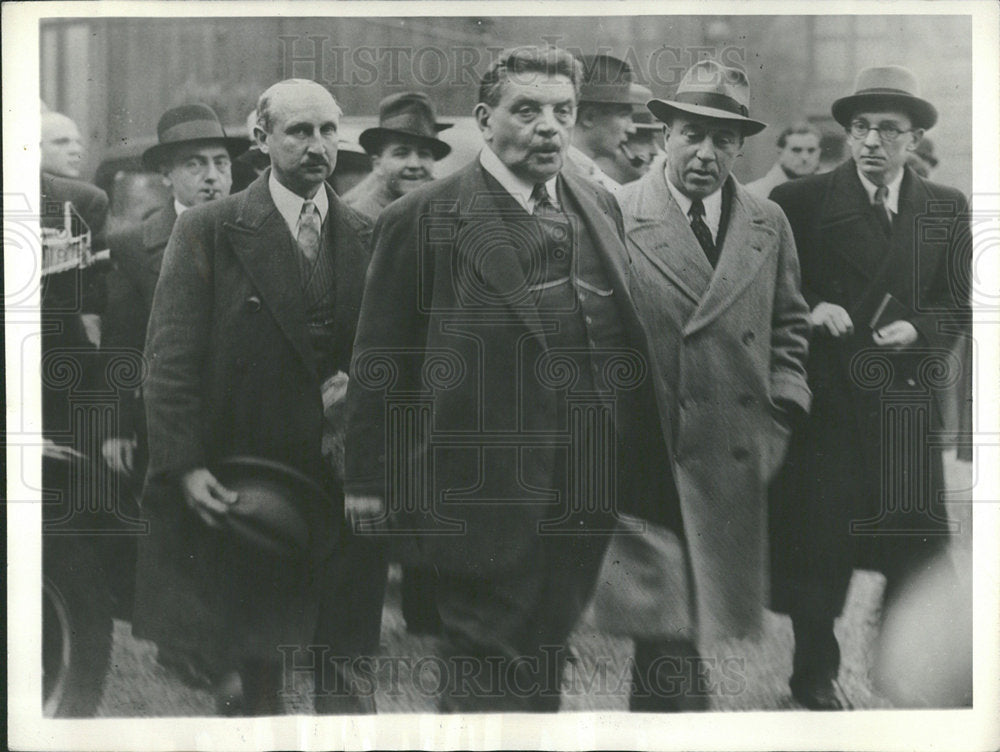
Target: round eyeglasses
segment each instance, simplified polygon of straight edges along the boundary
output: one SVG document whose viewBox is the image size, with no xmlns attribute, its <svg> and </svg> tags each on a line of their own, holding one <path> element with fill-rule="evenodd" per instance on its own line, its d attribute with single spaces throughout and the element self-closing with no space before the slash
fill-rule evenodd
<svg viewBox="0 0 1000 752">
<path fill-rule="evenodd" d="M 903 133 L 913 132 L 913 129 L 900 129 L 895 123 L 889 122 L 884 122 L 877 125 L 870 125 L 867 121 L 861 120 L 853 120 L 850 124 L 849 131 L 852 137 L 859 140 L 865 139 L 871 130 L 878 132 L 881 141 L 887 143 L 893 142 Z"/>
</svg>

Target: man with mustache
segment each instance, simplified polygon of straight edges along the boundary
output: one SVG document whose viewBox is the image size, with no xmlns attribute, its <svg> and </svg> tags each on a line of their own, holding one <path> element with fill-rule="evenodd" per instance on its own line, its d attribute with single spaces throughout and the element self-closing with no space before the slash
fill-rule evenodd
<svg viewBox="0 0 1000 752">
<path fill-rule="evenodd" d="M 858 75 L 854 93 L 834 101 L 831 114 L 847 133 L 852 158 L 832 171 L 775 188 L 771 196 L 788 215 L 802 264 L 802 289 L 811 310 L 809 378 L 815 397 L 812 414 L 793 436 L 788 458 L 772 492 L 773 607 L 791 616 L 796 641 L 790 688 L 795 699 L 809 709 L 839 709 L 848 704 L 837 686 L 841 655 L 833 627 L 843 607 L 854 567 L 879 570 L 886 574 L 886 610 L 891 606 L 908 576 L 925 570 L 947 542 L 951 527 L 941 497 L 945 487 L 941 448 L 929 445 L 930 430 L 941 430 L 939 401 L 943 390 L 961 376 L 959 363 L 950 353 L 957 332 L 968 331 L 969 230 L 966 199 L 959 191 L 921 178 L 905 162 L 938 117 L 933 104 L 920 97 L 917 79 L 907 68 L 888 66 L 863 69 Z"/>
<path fill-rule="evenodd" d="M 568 637 L 592 591 L 604 548 L 622 503 L 643 503 L 666 519 L 677 509 L 650 385 L 646 341 L 628 291 L 620 211 L 608 191 L 563 169 L 575 119 L 580 65 L 566 50 L 524 47 L 501 53 L 482 80 L 474 114 L 486 144 L 476 160 L 455 174 L 419 189 L 388 206 L 378 220 L 372 266 L 366 282 L 348 398 L 346 506 L 362 527 L 397 542 L 401 557 L 439 570 L 438 605 L 443 628 L 440 708 L 445 711 L 557 711 Z"/>
<path fill-rule="evenodd" d="M 707 709 L 708 693 L 700 689 L 698 641 L 760 635 L 767 590 L 766 485 L 780 465 L 792 423 L 810 408 L 810 392 L 806 382 L 808 311 L 799 289 L 798 263 L 788 222 L 774 203 L 752 196 L 729 175 L 746 139 L 767 127 L 748 116 L 749 84 L 744 72 L 706 60 L 689 68 L 671 100 L 650 100 L 649 111 L 665 124 L 666 160 L 617 194 L 623 210 L 632 271 L 631 286 L 640 315 L 651 334 L 654 378 L 661 395 L 662 420 L 680 500 L 681 526 L 648 525 L 641 536 L 615 536 L 594 602 L 600 625 L 636 639 L 632 710 L 662 712 Z"/>
<path fill-rule="evenodd" d="M 149 464 L 142 506 L 151 531 L 140 543 L 134 631 L 148 639 L 178 642 L 219 655 L 225 668 L 237 667 L 216 687 L 220 713 L 272 714 L 282 711 L 282 645 L 302 649 L 295 666 L 312 661 L 317 712 L 364 712 L 372 709 L 371 699 L 351 694 L 340 680 L 344 660 L 375 654 L 378 644 L 386 566 L 380 546 L 340 534 L 334 555 L 311 564 L 289 593 L 273 592 L 261 603 L 252 583 L 242 583 L 235 594 L 223 586 L 231 570 L 221 571 L 216 549 L 194 549 L 191 541 L 226 530 L 226 515 L 239 497 L 217 479 L 212 466 L 235 454 L 283 464 L 325 489 L 335 507 L 342 496 L 332 466 L 322 457 L 323 384 L 348 369 L 369 250 L 370 221 L 342 204 L 325 182 L 335 168 L 341 108 L 324 87 L 312 81 L 291 78 L 273 85 L 260 96 L 255 136 L 271 167 L 243 192 L 189 209 L 179 215 L 166 249 L 152 307 L 145 352 L 149 368 L 144 394 L 149 436 Z M 276 577 L 286 576 L 289 564 L 274 568 Z M 294 608 L 273 600 L 293 597 Z"/>
<path fill-rule="evenodd" d="M 451 152 L 452 147 L 437 137 L 437 133 L 453 126 L 437 122 L 432 104 L 426 95 L 418 92 L 406 92 L 385 97 L 379 105 L 379 126 L 362 131 L 359 138 L 360 144 L 372 158 L 373 172 L 343 196 L 345 203 L 374 221 L 386 206 L 395 200 L 432 180 L 434 162 L 441 160 Z"/>
</svg>

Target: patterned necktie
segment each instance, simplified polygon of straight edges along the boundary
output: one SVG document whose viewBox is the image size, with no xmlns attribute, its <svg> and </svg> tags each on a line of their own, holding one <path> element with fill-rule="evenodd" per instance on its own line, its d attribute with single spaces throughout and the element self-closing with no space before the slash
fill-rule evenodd
<svg viewBox="0 0 1000 752">
<path fill-rule="evenodd" d="M 885 202 L 888 195 L 888 187 L 884 185 L 879 185 L 875 191 L 873 205 L 880 225 L 883 231 L 886 235 L 891 237 L 892 231 L 892 223 L 889 214 L 889 210 Z"/>
<path fill-rule="evenodd" d="M 531 197 L 534 201 L 534 208 L 532 214 L 535 216 L 548 216 L 550 217 L 561 216 L 555 207 L 544 183 L 537 183 L 532 192 Z"/>
<path fill-rule="evenodd" d="M 691 221 L 691 227 L 703 250 L 708 260 L 714 269 L 718 260 L 718 252 L 712 237 L 711 232 L 704 220 L 705 210 L 703 203 L 700 199 L 694 199 L 689 210 L 689 214 Z"/>
<path fill-rule="evenodd" d="M 318 255 L 320 243 L 320 232 L 321 224 L 319 212 L 314 202 L 307 200 L 303 204 L 297 227 L 297 242 L 302 252 L 310 262 L 314 262 Z"/>
</svg>

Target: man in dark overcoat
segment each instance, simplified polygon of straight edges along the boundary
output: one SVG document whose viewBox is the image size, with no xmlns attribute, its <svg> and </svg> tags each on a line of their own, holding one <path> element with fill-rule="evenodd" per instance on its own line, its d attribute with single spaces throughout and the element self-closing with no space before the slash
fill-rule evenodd
<svg viewBox="0 0 1000 752">
<path fill-rule="evenodd" d="M 641 503 L 663 520 L 676 517 L 676 502 L 649 378 L 648 346 L 629 294 L 621 213 L 611 195 L 596 184 L 561 171 L 573 126 L 580 66 L 565 50 L 521 48 L 501 55 L 483 79 L 475 112 L 486 145 L 476 160 L 457 173 L 418 190 L 387 207 L 376 226 L 373 260 L 366 285 L 348 397 L 347 508 L 363 526 L 400 542 L 401 555 L 439 570 L 438 604 L 444 632 L 441 709 L 448 711 L 556 711 L 568 637 L 589 597 L 618 508 Z"/>
<path fill-rule="evenodd" d="M 831 172 L 776 187 L 771 195 L 790 220 L 801 263 L 803 293 L 810 307 L 812 332 L 808 373 L 814 396 L 812 413 L 793 435 L 787 461 L 772 490 L 773 607 L 791 615 L 795 636 L 794 668 L 790 684 L 794 698 L 810 709 L 836 709 L 845 705 L 835 686 L 841 657 L 832 624 L 842 610 L 853 567 L 880 569 L 887 577 L 886 599 L 890 601 L 907 575 L 922 569 L 942 547 L 951 528 L 941 501 L 943 474 L 941 451 L 932 444 L 930 431 L 939 425 L 939 392 L 960 376 L 960 367 L 950 354 L 953 338 L 969 321 L 962 266 L 968 264 L 966 200 L 958 190 L 921 179 L 904 162 L 938 117 L 933 105 L 919 97 L 916 79 L 908 69 L 890 66 L 862 70 L 854 94 L 834 101 L 832 115 L 847 131 L 852 158 Z"/>
<path fill-rule="evenodd" d="M 153 302 L 146 347 L 149 375 L 144 388 L 150 455 L 142 509 L 150 521 L 150 535 L 141 541 L 134 631 L 153 640 L 185 641 L 217 652 L 238 663 L 246 712 L 279 712 L 282 659 L 277 643 L 318 646 L 295 660 L 295 666 L 314 664 L 317 711 L 361 711 L 371 706 L 330 684 L 341 665 L 333 659 L 372 655 L 377 650 L 386 566 L 379 548 L 343 535 L 334 556 L 301 573 L 300 583 L 283 566 L 260 572 L 258 581 L 240 581 L 218 547 L 198 544 L 217 532 L 238 496 L 222 484 L 211 470 L 226 457 L 242 454 L 285 464 L 326 488 L 335 507 L 342 496 L 321 453 L 324 380 L 349 367 L 364 275 L 369 259 L 370 222 L 342 204 L 324 182 L 335 167 L 340 108 L 326 89 L 311 81 L 292 79 L 276 84 L 260 95 L 256 136 L 262 151 L 270 156 L 271 168 L 243 192 L 190 209 L 179 216 L 167 246 Z"/>
</svg>

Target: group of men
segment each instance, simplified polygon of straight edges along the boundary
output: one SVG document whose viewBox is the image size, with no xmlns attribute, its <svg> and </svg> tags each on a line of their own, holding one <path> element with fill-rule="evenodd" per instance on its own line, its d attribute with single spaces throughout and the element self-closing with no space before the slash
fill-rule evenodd
<svg viewBox="0 0 1000 752">
<path fill-rule="evenodd" d="M 968 325 L 968 303 L 955 279 L 965 201 L 958 191 L 924 180 L 904 165 L 938 115 L 908 70 L 893 66 L 862 70 L 853 93 L 833 102 L 832 115 L 846 130 L 852 159 L 818 176 L 819 133 L 809 125 L 792 126 L 778 138 L 779 164 L 762 180 L 744 187 L 730 175 L 746 141 L 767 126 L 750 117 L 747 75 L 709 60 L 691 66 L 671 99 L 657 99 L 633 81 L 626 63 L 606 55 L 578 60 L 562 49 L 525 47 L 502 53 L 482 78 L 474 114 L 484 145 L 474 162 L 438 181 L 432 167 L 450 151 L 427 95 L 405 92 L 382 101 L 379 126 L 361 134 L 374 171 L 342 199 L 326 183 L 336 164 L 340 107 L 323 85 L 294 78 L 274 84 L 258 100 L 253 140 L 271 165 L 245 189 L 230 196 L 233 144 L 210 107 L 188 104 L 166 112 L 145 161 L 172 186 L 172 202 L 110 242 L 114 263 L 102 336 L 105 345 L 145 349 L 149 375 L 138 392 L 122 392 L 120 430 L 104 442 L 104 458 L 117 471 L 145 477 L 141 506 L 151 531 L 140 543 L 134 632 L 157 642 L 164 663 L 215 686 L 221 713 L 281 713 L 283 644 L 309 647 L 317 713 L 361 713 L 375 708 L 358 681 L 358 660 L 377 657 L 388 560 L 403 561 L 441 641 L 443 711 L 557 711 L 570 633 L 588 608 L 601 627 L 635 639 L 630 709 L 667 713 L 710 707 L 697 667 L 700 646 L 717 639 L 759 635 L 767 606 L 790 614 L 796 637 L 792 695 L 808 709 L 839 709 L 839 651 L 833 628 L 855 565 L 886 571 L 890 595 L 939 553 L 949 527 L 940 505 L 941 457 L 922 443 L 890 455 L 912 428 L 885 420 L 886 394 L 935 411 L 925 363 L 948 351 L 950 333 Z M 240 585 L 220 538 L 241 499 L 215 471 L 236 456 L 268 461 L 312 480 L 343 516 L 331 554 L 293 565 L 299 579 Z M 323 455 L 324 409 L 337 375 L 348 374 L 343 468 Z M 628 146 L 640 131 L 655 146 L 637 157 Z M 907 480 L 897 487 L 887 478 L 886 457 Z"/>
</svg>

